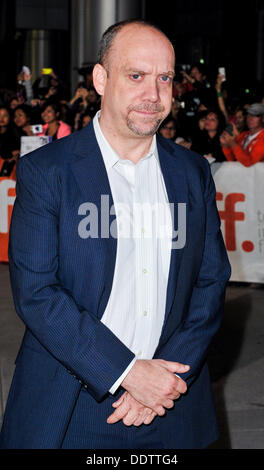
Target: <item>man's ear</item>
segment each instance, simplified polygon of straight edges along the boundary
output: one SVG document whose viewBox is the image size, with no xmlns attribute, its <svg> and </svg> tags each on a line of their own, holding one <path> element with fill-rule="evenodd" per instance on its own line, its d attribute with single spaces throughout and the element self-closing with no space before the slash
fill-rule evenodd
<svg viewBox="0 0 264 470">
<path fill-rule="evenodd" d="M 107 73 L 105 69 L 101 64 L 97 63 L 94 67 L 93 72 L 93 83 L 96 90 L 99 95 L 102 96 L 104 95 L 104 91 L 107 79 Z"/>
</svg>

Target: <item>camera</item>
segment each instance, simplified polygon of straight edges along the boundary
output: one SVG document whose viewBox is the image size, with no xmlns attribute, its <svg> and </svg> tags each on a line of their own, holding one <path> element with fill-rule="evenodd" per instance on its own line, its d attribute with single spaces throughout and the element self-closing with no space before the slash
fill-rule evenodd
<svg viewBox="0 0 264 470">
<path fill-rule="evenodd" d="M 33 134 L 37 134 L 42 133 L 43 129 L 42 125 L 40 124 L 34 124 L 36 125 L 31 125 L 31 129 L 33 133 Z"/>
</svg>

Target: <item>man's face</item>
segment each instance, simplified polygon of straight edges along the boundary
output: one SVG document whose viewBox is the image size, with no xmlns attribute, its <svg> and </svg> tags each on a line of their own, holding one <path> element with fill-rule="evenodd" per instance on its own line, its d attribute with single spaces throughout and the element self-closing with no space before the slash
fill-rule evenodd
<svg viewBox="0 0 264 470">
<path fill-rule="evenodd" d="M 107 59 L 104 85 L 101 93 L 102 97 L 101 110 L 102 121 L 108 128 L 122 136 L 131 137 L 142 137 L 154 135 L 160 124 L 169 113 L 171 109 L 172 95 L 172 81 L 174 73 L 174 51 L 169 41 L 159 32 L 151 28 L 138 25 L 128 25 L 121 30 L 115 38 Z"/>
<path fill-rule="evenodd" d="M 261 129 L 259 128 L 263 127 L 263 117 L 261 116 L 255 116 L 248 114 L 247 117 L 247 123 L 249 130 L 253 131 L 256 130 Z"/>
</svg>

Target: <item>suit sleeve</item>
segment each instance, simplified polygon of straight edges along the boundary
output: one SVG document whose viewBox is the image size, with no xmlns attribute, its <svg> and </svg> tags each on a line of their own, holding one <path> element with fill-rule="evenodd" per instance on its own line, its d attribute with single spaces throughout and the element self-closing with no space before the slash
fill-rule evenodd
<svg viewBox="0 0 264 470">
<path fill-rule="evenodd" d="M 220 222 L 215 200 L 215 188 L 209 166 L 206 191 L 205 195 L 206 207 L 206 228 L 203 255 L 198 277 L 192 291 L 188 311 L 179 328 L 173 332 L 167 343 L 162 346 L 155 357 L 167 360 L 176 361 L 181 363 L 190 365 L 190 371 L 181 375 L 189 385 L 195 378 L 199 372 L 206 358 L 207 351 L 211 341 L 218 329 L 221 323 L 223 310 L 226 284 L 230 276 L 230 265 L 227 256 L 220 228 Z"/>
<path fill-rule="evenodd" d="M 108 391 L 125 370 L 134 358 L 134 354 L 95 316 L 84 310 L 80 310 L 70 292 L 62 287 L 58 274 L 59 263 L 58 248 L 59 214 L 60 198 L 57 180 L 54 175 L 47 178 L 43 170 L 38 169 L 33 155 L 24 157 L 18 162 L 17 174 L 16 199 L 11 220 L 9 251 L 10 277 L 16 311 L 30 331 L 46 350 L 80 380 L 95 399 L 100 400 Z"/>
</svg>

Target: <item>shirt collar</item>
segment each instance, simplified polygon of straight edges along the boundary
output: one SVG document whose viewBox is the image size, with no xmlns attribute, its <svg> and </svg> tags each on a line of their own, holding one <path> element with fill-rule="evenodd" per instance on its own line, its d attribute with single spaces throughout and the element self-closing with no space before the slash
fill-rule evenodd
<svg viewBox="0 0 264 470">
<path fill-rule="evenodd" d="M 96 114 L 93 119 L 93 124 L 96 137 L 99 146 L 103 157 L 106 168 L 108 170 L 119 162 L 123 163 L 123 162 L 127 161 L 120 158 L 119 156 L 111 146 L 105 137 L 102 131 L 99 123 L 100 109 Z M 141 161 L 151 157 L 153 154 L 158 162 L 159 162 L 157 146 L 156 135 L 154 135 L 152 141 L 150 149 L 147 155 L 139 160 Z"/>
</svg>

